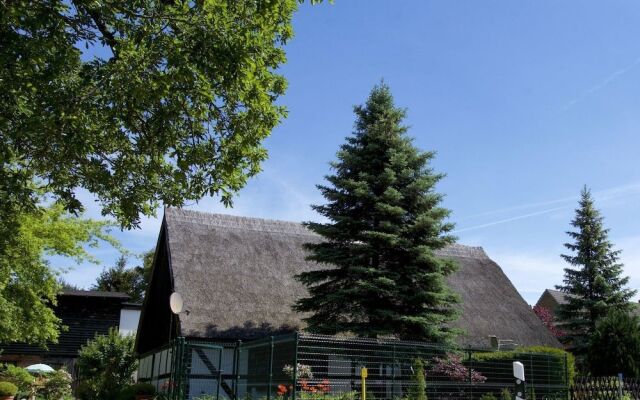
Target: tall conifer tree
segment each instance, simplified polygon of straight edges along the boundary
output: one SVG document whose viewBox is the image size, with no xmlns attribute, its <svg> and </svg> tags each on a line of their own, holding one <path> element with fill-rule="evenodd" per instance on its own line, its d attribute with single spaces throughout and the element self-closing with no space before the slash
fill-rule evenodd
<svg viewBox="0 0 640 400">
<path fill-rule="evenodd" d="M 578 208 L 572 226 L 577 230 L 566 232 L 574 241 L 564 245 L 573 254 L 561 256 L 570 266 L 564 269 L 564 284 L 556 287 L 567 295 L 567 303 L 559 307 L 557 315 L 566 333 L 562 340 L 566 342 L 577 357 L 583 360 L 588 350 L 589 337 L 594 333 L 598 321 L 612 311 L 617 310 L 629 311 L 632 305 L 628 302 L 636 292 L 627 288 L 629 278 L 622 276 L 623 266 L 619 259 L 620 250 L 614 250 L 613 245 L 608 238 L 609 230 L 603 227 L 603 218 L 595 207 L 590 191 L 584 186 Z"/>
<path fill-rule="evenodd" d="M 310 254 L 309 259 L 320 263 L 322 269 L 298 275 L 298 279 L 308 286 L 310 297 L 297 301 L 296 310 L 311 313 L 306 321 L 311 332 L 330 334 L 349 332 L 366 337 L 393 335 L 405 339 L 449 342 L 456 333 L 444 325 L 456 317 L 458 297 L 446 285 L 445 278 L 456 269 L 454 260 L 439 258 L 434 252 L 454 242 L 455 238 L 448 233 L 454 228 L 447 219 L 451 211 L 439 206 L 444 195 L 435 192 L 435 185 L 445 175 L 433 172 L 430 163 L 434 156 L 434 152 L 420 152 L 413 144 L 404 125 L 405 110 L 395 107 L 390 89 L 383 83 L 373 89 L 365 105 L 355 107 L 356 120 L 354 133 L 347 138 L 337 155 L 338 161 L 331 164 L 335 174 L 326 177 L 329 185 L 318 187 L 328 203 L 312 207 L 329 221 L 325 223 L 306 223 L 307 227 L 324 238 L 323 242 L 307 244 Z"/>
</svg>

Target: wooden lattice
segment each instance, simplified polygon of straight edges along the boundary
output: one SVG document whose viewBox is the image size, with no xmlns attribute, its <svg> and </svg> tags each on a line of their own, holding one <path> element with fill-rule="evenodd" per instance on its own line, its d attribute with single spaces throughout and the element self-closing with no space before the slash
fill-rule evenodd
<svg viewBox="0 0 640 400">
<path fill-rule="evenodd" d="M 628 396 L 633 399 L 640 399 L 640 380 L 636 379 L 624 378 L 621 382 L 618 377 L 577 377 L 571 389 L 571 400 L 621 400 L 620 394 Z"/>
</svg>

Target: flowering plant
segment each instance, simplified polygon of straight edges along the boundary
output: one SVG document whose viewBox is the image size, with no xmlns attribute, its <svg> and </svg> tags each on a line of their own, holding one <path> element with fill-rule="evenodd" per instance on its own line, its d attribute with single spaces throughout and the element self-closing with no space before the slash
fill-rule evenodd
<svg viewBox="0 0 640 400">
<path fill-rule="evenodd" d="M 555 323 L 555 319 L 551 311 L 547 308 L 543 306 L 536 306 L 532 307 L 534 312 L 547 328 L 556 338 L 560 338 L 565 336 L 565 332 L 558 328 Z"/>
<path fill-rule="evenodd" d="M 461 356 L 449 353 L 445 358 L 434 357 L 434 364 L 431 368 L 431 372 L 444 375 L 455 381 L 467 381 L 471 376 L 471 382 L 479 383 L 483 383 L 488 379 L 480 373 L 472 369 L 469 369 L 463 365 Z"/>
<path fill-rule="evenodd" d="M 298 363 L 297 366 L 297 378 L 302 379 L 313 379 L 313 374 L 310 366 L 304 364 Z M 294 379 L 294 367 L 288 364 L 283 367 L 282 371 L 290 378 Z"/>
<path fill-rule="evenodd" d="M 330 384 L 328 379 L 324 379 L 319 383 L 314 385 L 309 383 L 306 379 L 300 379 L 300 386 L 301 390 L 304 394 L 304 392 L 314 394 L 326 394 L 330 392 Z M 289 393 L 293 391 L 293 385 L 288 386 L 288 387 L 280 383 L 277 387 L 277 395 L 281 397 L 285 396 Z"/>
</svg>

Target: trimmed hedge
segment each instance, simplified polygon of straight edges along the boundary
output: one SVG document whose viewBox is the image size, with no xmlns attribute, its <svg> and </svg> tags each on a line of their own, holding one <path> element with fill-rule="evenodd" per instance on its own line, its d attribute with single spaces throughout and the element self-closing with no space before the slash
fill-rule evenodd
<svg viewBox="0 0 640 400">
<path fill-rule="evenodd" d="M 481 353 L 473 353 L 472 358 L 476 361 L 515 360 L 523 356 L 538 355 L 543 355 L 552 356 L 559 364 L 564 365 L 565 359 L 566 356 L 567 364 L 568 383 L 569 387 L 573 382 L 576 373 L 575 366 L 575 357 L 570 353 L 562 349 L 552 347 L 540 346 L 530 346 L 508 351 L 500 351 Z"/>
</svg>

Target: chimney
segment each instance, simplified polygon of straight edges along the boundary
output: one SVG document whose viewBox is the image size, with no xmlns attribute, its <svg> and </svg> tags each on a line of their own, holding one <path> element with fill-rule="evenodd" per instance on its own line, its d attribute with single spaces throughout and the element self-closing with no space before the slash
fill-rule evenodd
<svg viewBox="0 0 640 400">
<path fill-rule="evenodd" d="M 489 344 L 491 349 L 495 351 L 498 351 L 500 346 L 499 345 L 499 340 L 497 336 L 493 335 L 490 335 L 488 336 L 489 340 Z"/>
</svg>

